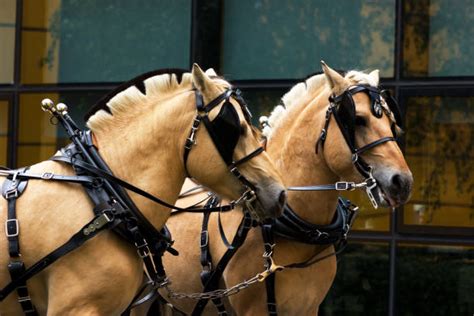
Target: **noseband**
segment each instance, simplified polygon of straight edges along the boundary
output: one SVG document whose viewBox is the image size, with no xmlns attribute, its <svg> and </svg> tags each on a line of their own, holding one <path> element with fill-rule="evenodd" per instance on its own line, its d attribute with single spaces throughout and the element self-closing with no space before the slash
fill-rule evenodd
<svg viewBox="0 0 474 316">
<path fill-rule="evenodd" d="M 241 96 L 240 90 L 228 89 L 205 106 L 202 94 L 195 88 L 197 114 L 193 122 L 189 136 L 186 140 L 183 160 L 186 172 L 191 177 L 187 169 L 187 162 L 189 154 L 193 146 L 197 144 L 195 139 L 197 130 L 202 122 L 205 126 L 216 148 L 232 174 L 242 183 L 245 189 L 239 200 L 244 199 L 251 212 L 255 212 L 249 202 L 253 201 L 256 197 L 255 193 L 256 187 L 239 171 L 237 167 L 255 157 L 264 151 L 263 147 L 259 147 L 249 154 L 238 160 L 234 161 L 232 157 L 241 134 L 241 129 L 238 114 L 230 101 L 231 96 L 238 102 L 244 114 L 246 120 L 250 125 L 251 114 L 244 99 Z M 222 103 L 224 102 L 218 116 L 211 122 L 208 115 L 213 109 Z"/>
<path fill-rule="evenodd" d="M 318 153 L 319 146 L 324 147 L 331 116 L 334 116 L 336 122 L 352 154 L 352 162 L 361 175 L 365 178 L 365 184 L 366 192 L 375 209 L 378 205 L 374 197 L 373 191 L 376 189 L 377 183 L 372 174 L 372 167 L 359 155 L 377 146 L 390 141 L 396 141 L 394 132 L 395 122 L 392 127 L 393 136 L 383 137 L 375 141 L 360 147 L 356 147 L 355 142 L 355 130 L 354 126 L 355 118 L 355 103 L 352 96 L 360 92 L 364 92 L 369 96 L 371 103 L 371 112 L 376 118 L 381 118 L 384 112 L 388 117 L 393 112 L 397 124 L 401 125 L 400 113 L 396 103 L 387 90 L 380 90 L 376 87 L 365 85 L 357 85 L 348 89 L 338 96 L 331 95 L 329 98 L 330 103 L 325 118 L 325 123 L 320 135 L 316 143 L 316 153 Z M 345 120 L 342 120 L 341 113 L 349 113 Z M 384 97 L 389 109 L 381 105 Z"/>
</svg>

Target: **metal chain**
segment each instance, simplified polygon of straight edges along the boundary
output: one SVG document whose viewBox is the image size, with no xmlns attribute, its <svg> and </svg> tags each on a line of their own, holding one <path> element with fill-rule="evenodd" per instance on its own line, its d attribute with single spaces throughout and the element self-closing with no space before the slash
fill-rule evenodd
<svg viewBox="0 0 474 316">
<path fill-rule="evenodd" d="M 226 297 L 236 294 L 242 290 L 248 288 L 249 286 L 258 282 L 263 282 L 268 276 L 277 271 L 283 270 L 286 267 L 280 266 L 275 264 L 272 257 L 274 244 L 271 247 L 272 251 L 263 253 L 264 258 L 269 260 L 269 263 L 266 263 L 266 269 L 248 280 L 246 280 L 231 287 L 226 289 L 220 289 L 212 291 L 201 293 L 186 293 L 174 292 L 168 285 L 171 283 L 168 281 L 163 283 L 162 287 L 166 289 L 169 298 L 182 299 L 191 299 L 195 300 L 208 299 L 212 300 L 214 299 Z"/>
<path fill-rule="evenodd" d="M 247 288 L 251 285 L 257 282 L 260 282 L 259 277 L 261 272 L 250 279 L 244 281 L 229 288 L 225 289 L 220 289 L 212 291 L 201 293 L 185 293 L 175 292 L 171 290 L 167 283 L 164 287 L 168 293 L 168 298 L 181 299 L 191 299 L 195 300 L 208 299 L 212 300 L 214 299 L 221 298 L 237 294 L 240 291 Z"/>
</svg>

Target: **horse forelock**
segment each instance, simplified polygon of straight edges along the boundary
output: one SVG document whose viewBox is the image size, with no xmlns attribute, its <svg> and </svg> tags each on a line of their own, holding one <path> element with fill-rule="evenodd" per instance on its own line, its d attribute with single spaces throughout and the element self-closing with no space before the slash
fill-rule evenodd
<svg viewBox="0 0 474 316">
<path fill-rule="evenodd" d="M 268 119 L 268 125 L 263 130 L 263 134 L 266 138 L 270 138 L 273 130 L 279 126 L 288 116 L 289 111 L 303 100 L 317 92 L 321 93 L 325 88 L 329 89 L 329 83 L 328 83 L 325 75 L 321 73 L 316 73 L 318 74 L 312 75 L 305 80 L 292 87 L 282 98 L 282 102 L 275 107 Z M 344 78 L 348 80 L 353 84 L 365 84 L 377 87 L 378 83 L 375 78 L 366 73 L 360 71 L 353 70 L 346 72 L 341 72 L 344 74 Z M 394 119 L 392 114 L 391 120 Z M 308 105 L 311 102 L 307 102 Z"/>
<path fill-rule="evenodd" d="M 152 101 L 156 101 L 158 98 L 165 98 L 181 90 L 192 89 L 192 73 L 179 69 L 172 70 L 164 69 L 143 74 L 121 85 L 100 99 L 85 116 L 88 127 L 93 131 L 105 126 L 115 118 L 120 117 L 125 115 L 129 116 L 133 113 Z M 212 80 L 217 86 L 227 88 L 231 85 L 222 78 L 217 76 Z"/>
</svg>

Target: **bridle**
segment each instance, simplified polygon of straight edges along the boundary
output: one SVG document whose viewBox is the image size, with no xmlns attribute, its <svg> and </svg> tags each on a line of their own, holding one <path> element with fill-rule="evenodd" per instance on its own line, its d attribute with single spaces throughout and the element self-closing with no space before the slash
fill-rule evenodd
<svg viewBox="0 0 474 316">
<path fill-rule="evenodd" d="M 341 94 L 337 96 L 333 95 L 329 96 L 329 105 L 326 113 L 324 126 L 318 139 L 315 146 L 316 155 L 318 153 L 319 147 L 323 148 L 326 139 L 331 116 L 333 116 L 352 154 L 352 162 L 360 174 L 364 177 L 364 181 L 360 184 L 356 184 L 352 182 L 338 182 L 334 185 L 327 185 L 300 187 L 291 187 L 287 190 L 299 191 L 340 190 L 352 190 L 359 187 L 365 187 L 366 193 L 374 208 L 378 208 L 378 204 L 375 199 L 374 192 L 377 186 L 377 182 L 372 174 L 373 168 L 359 155 L 377 146 L 390 141 L 396 141 L 395 134 L 395 125 L 401 126 L 401 118 L 397 103 L 387 90 L 381 90 L 376 87 L 365 85 L 356 85 L 350 87 Z M 395 117 L 396 123 L 392 123 L 392 130 L 393 136 L 383 137 L 361 147 L 356 147 L 355 140 L 355 104 L 352 96 L 360 92 L 364 92 L 369 96 L 371 103 L 371 111 L 374 116 L 378 118 L 382 117 L 384 112 L 390 118 L 391 113 Z M 383 100 L 387 104 L 388 108 L 382 105 Z"/>
<path fill-rule="evenodd" d="M 237 112 L 230 101 L 231 96 L 238 102 L 244 114 L 245 119 L 250 125 L 251 114 L 244 99 L 242 98 L 240 90 L 229 88 L 210 102 L 205 106 L 202 94 L 195 88 L 195 92 L 197 113 L 192 125 L 189 136 L 186 140 L 184 153 L 183 157 L 185 170 L 188 176 L 192 178 L 187 168 L 187 161 L 191 150 L 196 143 L 196 133 L 202 121 L 205 126 L 216 148 L 232 174 L 244 185 L 244 191 L 238 200 L 246 203 L 250 212 L 254 218 L 258 218 L 254 208 L 251 204 L 256 198 L 256 187 L 238 170 L 238 166 L 246 162 L 260 154 L 264 151 L 263 147 L 259 147 L 244 157 L 236 161 L 233 160 L 233 153 L 241 135 L 241 131 L 240 120 Z M 213 121 L 209 121 L 209 113 L 224 101 L 219 113 Z"/>
</svg>

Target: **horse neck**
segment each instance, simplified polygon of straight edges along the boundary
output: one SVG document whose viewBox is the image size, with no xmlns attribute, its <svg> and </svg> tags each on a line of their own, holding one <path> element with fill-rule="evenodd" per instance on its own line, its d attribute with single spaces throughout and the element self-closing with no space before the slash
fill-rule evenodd
<svg viewBox="0 0 474 316">
<path fill-rule="evenodd" d="M 320 149 L 319 154 L 315 154 L 315 143 L 323 127 L 328 95 L 324 94 L 317 98 L 313 97 L 292 106 L 289 110 L 284 121 L 274 129 L 267 145 L 267 151 L 278 168 L 286 186 L 299 186 L 325 184 L 332 184 L 338 181 L 338 176 L 329 169 Z M 288 198 L 288 203 L 295 212 L 305 220 L 315 224 L 324 225 L 330 223 L 334 216 L 336 208 L 338 195 L 336 191 L 320 191 L 310 192 L 290 191 Z"/>
<path fill-rule="evenodd" d="M 113 126 L 100 131 L 93 131 L 100 154 L 115 175 L 124 180 L 150 193 L 171 204 L 175 204 L 185 177 L 182 159 L 175 159 L 181 155 L 183 150 L 178 144 L 184 144 L 187 130 L 191 123 L 193 113 L 189 100 L 182 100 L 175 103 L 181 106 L 162 104 L 156 104 L 148 111 L 143 111 L 132 119 L 120 122 Z M 169 216 L 170 210 L 130 191 L 130 196 L 139 209 L 155 227 L 162 227 Z M 184 106 L 189 111 L 184 111 Z"/>
</svg>

